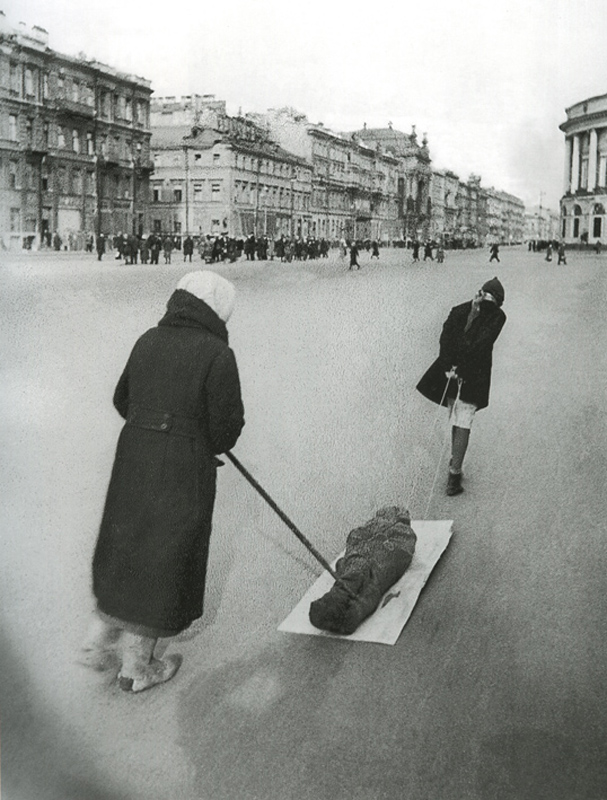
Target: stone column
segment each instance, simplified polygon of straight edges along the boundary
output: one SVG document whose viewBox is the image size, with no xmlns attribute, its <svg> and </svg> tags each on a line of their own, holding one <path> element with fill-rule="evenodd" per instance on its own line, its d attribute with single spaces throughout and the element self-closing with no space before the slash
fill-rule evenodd
<svg viewBox="0 0 607 800">
<path fill-rule="evenodd" d="M 565 154 L 564 175 L 563 194 L 566 194 L 572 190 L 572 137 L 566 137 L 565 142 Z"/>
<path fill-rule="evenodd" d="M 572 160 L 571 181 L 571 192 L 575 192 L 579 188 L 580 172 L 580 138 L 579 134 L 575 134 L 573 138 Z"/>
<path fill-rule="evenodd" d="M 593 128 L 590 132 L 589 152 L 588 175 L 588 191 L 593 192 L 597 182 L 597 155 L 598 143 L 597 130 Z"/>
</svg>

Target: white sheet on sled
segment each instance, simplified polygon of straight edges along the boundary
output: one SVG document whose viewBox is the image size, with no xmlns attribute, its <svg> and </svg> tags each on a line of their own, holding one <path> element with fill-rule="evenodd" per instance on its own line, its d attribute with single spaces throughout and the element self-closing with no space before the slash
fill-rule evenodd
<svg viewBox="0 0 607 800">
<path fill-rule="evenodd" d="M 427 581 L 434 567 L 451 539 L 453 520 L 435 520 L 411 521 L 411 526 L 418 537 L 414 556 L 410 566 L 404 574 L 388 591 L 373 614 L 361 623 L 352 635 L 338 635 L 317 629 L 311 623 L 308 616 L 311 602 L 317 599 L 329 591 L 334 582 L 333 578 L 326 572 L 321 575 L 289 615 L 278 627 L 279 631 L 329 637 L 357 641 L 363 641 L 394 645 L 411 614 L 423 587 Z M 394 595 L 387 603 L 383 605 L 387 597 Z M 336 559 L 331 566 L 335 567 Z"/>
</svg>

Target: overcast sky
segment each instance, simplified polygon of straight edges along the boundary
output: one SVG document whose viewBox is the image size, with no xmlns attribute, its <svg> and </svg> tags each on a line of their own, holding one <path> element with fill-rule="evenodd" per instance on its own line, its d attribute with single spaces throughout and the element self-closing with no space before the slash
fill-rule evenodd
<svg viewBox="0 0 607 800">
<path fill-rule="evenodd" d="M 452 169 L 464 179 L 472 172 L 480 174 L 484 184 L 517 194 L 529 205 L 543 204 L 556 209 L 562 192 L 564 143 L 558 125 L 566 118 L 565 108 L 585 98 L 607 92 L 607 0 L 399 0 L 214 0 L 172 0 L 168 2 L 123 0 L 0 0 L 9 22 L 41 25 L 49 31 L 51 48 L 73 56 L 83 52 L 119 69 L 149 78 L 157 95 L 212 94 L 227 101 L 229 114 L 289 105 L 336 131 L 388 124 L 408 133 L 415 124 L 420 135 L 427 132 L 432 160 L 435 167 Z"/>
</svg>

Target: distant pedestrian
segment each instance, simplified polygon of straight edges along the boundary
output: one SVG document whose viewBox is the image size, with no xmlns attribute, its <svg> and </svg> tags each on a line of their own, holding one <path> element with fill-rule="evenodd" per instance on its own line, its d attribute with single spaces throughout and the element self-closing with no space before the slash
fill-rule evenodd
<svg viewBox="0 0 607 800">
<path fill-rule="evenodd" d="M 379 246 L 378 242 L 374 240 L 371 244 L 372 251 L 371 255 L 371 259 L 375 257 L 375 258 L 379 259 Z"/>
<path fill-rule="evenodd" d="M 187 235 L 183 242 L 183 247 L 184 263 L 188 257 L 190 262 L 192 261 L 192 257 L 194 250 L 194 243 L 192 237 L 189 235 Z"/>
<path fill-rule="evenodd" d="M 444 261 L 444 255 L 445 255 L 443 246 L 439 245 L 437 248 L 436 254 L 438 263 L 443 263 Z"/>
<path fill-rule="evenodd" d="M 235 292 L 231 283 L 209 270 L 185 274 L 170 297 L 164 317 L 137 340 L 114 393 L 114 406 L 125 421 L 119 439 L 92 565 L 93 591 L 98 605 L 78 660 L 96 671 L 119 665 L 118 681 L 122 690 L 136 693 L 170 680 L 181 666 L 180 655 L 159 658 L 153 654 L 158 639 L 177 635 L 202 616 L 206 574 L 217 478 L 218 455 L 234 447 L 245 421 L 235 355 L 228 345 L 227 321 L 233 308 Z"/>
<path fill-rule="evenodd" d="M 566 247 L 564 242 L 561 242 L 558 247 L 558 265 L 563 264 L 567 265 L 566 256 Z"/>
<path fill-rule="evenodd" d="M 553 253 L 552 247 L 552 243 L 548 242 L 546 250 L 546 254 L 545 259 L 546 261 L 551 262 L 552 260 L 552 251 Z"/>
<path fill-rule="evenodd" d="M 490 250 L 490 257 L 489 261 L 490 263 L 495 260 L 499 261 L 500 263 L 499 252 L 499 244 L 495 243 L 491 245 Z"/>
<path fill-rule="evenodd" d="M 106 249 L 105 237 L 101 232 L 96 239 L 96 248 L 98 261 L 101 261 Z"/>
<path fill-rule="evenodd" d="M 164 264 L 171 264 L 171 256 L 173 248 L 173 241 L 171 237 L 167 235 L 164 239 L 162 244 L 164 255 Z"/>
<path fill-rule="evenodd" d="M 351 270 L 355 267 L 360 270 L 360 265 L 358 261 L 359 249 L 356 242 L 352 242 L 350 246 L 350 263 L 349 270 Z"/>
<path fill-rule="evenodd" d="M 456 495 L 462 492 L 462 465 L 467 449 L 472 422 L 476 411 L 488 407 L 491 378 L 493 346 L 506 320 L 506 316 L 501 308 L 505 297 L 503 286 L 496 277 L 484 284 L 472 300 L 452 308 L 440 335 L 439 356 L 422 377 L 416 388 L 423 395 L 434 403 L 449 407 L 452 427 L 452 447 L 447 489 L 447 495 Z"/>
<path fill-rule="evenodd" d="M 148 247 L 150 252 L 151 264 L 155 264 L 158 265 L 159 261 L 159 255 L 162 248 L 162 244 L 159 236 L 153 233 L 148 237 Z"/>
<path fill-rule="evenodd" d="M 602 245 L 600 240 L 597 240 L 595 244 L 595 252 L 598 254 L 600 254 Z"/>
<path fill-rule="evenodd" d="M 425 262 L 428 258 L 434 262 L 432 243 L 428 241 L 425 245 L 424 250 L 424 260 Z"/>
<path fill-rule="evenodd" d="M 413 260 L 414 262 L 419 261 L 419 256 L 420 244 L 417 240 L 413 242 L 412 247 L 412 254 Z"/>
</svg>

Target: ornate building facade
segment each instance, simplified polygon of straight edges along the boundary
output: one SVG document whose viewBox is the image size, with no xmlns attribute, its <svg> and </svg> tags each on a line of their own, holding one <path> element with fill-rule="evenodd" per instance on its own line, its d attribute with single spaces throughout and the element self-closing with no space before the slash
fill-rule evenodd
<svg viewBox="0 0 607 800">
<path fill-rule="evenodd" d="M 563 195 L 560 202 L 561 222 L 560 236 L 568 243 L 595 243 L 607 237 L 607 95 L 600 95 L 580 102 L 566 109 L 567 120 L 559 126 L 565 135 L 565 154 Z"/>
<path fill-rule="evenodd" d="M 377 129 L 363 128 L 353 132 L 338 132 L 328 129 L 321 123 L 311 124 L 306 116 L 289 107 L 254 116 L 282 146 L 304 158 L 312 167 L 312 202 L 311 234 L 332 239 L 376 239 L 380 241 L 391 241 L 423 235 L 428 230 L 431 210 L 429 206 L 430 162 L 426 139 L 420 146 L 414 130 L 410 136 L 395 130 L 390 126 Z"/>
<path fill-rule="evenodd" d="M 59 54 L 48 47 L 48 33 L 40 27 L 11 29 L 0 11 L 0 239 L 4 248 L 46 245 L 57 233 L 65 246 L 82 247 L 85 237 L 95 233 L 139 232 L 146 228 L 149 176 L 152 167 L 149 156 L 149 113 L 150 83 L 144 79 L 122 73 L 96 61 Z"/>
<path fill-rule="evenodd" d="M 150 221 L 153 231 L 176 234 L 189 233 L 201 235 L 226 233 L 232 236 L 265 235 L 275 238 L 281 236 L 307 236 L 310 230 L 312 185 L 310 165 L 272 140 L 265 128 L 246 118 L 228 116 L 225 101 L 218 101 L 212 96 L 192 95 L 178 99 L 174 97 L 155 98 L 152 103 L 152 150 L 155 170 L 151 185 Z"/>
</svg>

